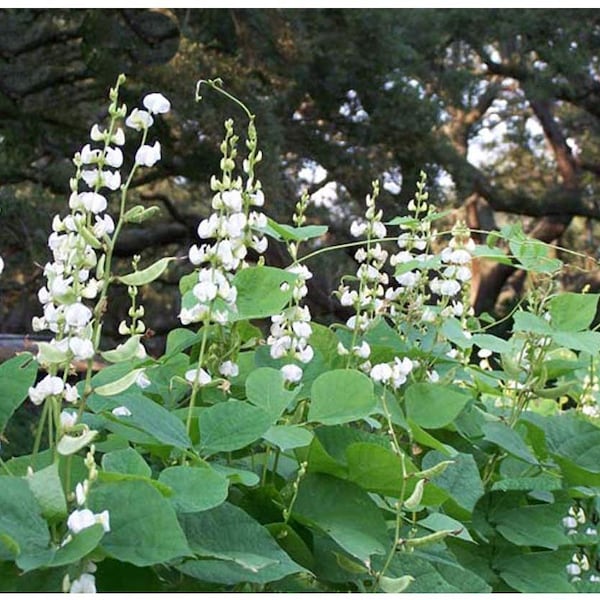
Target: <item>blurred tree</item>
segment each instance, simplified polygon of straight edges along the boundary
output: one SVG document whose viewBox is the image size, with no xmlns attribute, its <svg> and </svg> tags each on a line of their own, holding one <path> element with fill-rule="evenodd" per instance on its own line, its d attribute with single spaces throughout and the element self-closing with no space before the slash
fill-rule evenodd
<svg viewBox="0 0 600 600">
<path fill-rule="evenodd" d="M 600 174 L 600 81 L 599 77 L 600 17 L 599 10 L 515 9 L 293 9 L 54 10 L 8 9 L 0 11 L 0 253 L 8 263 L 1 282 L 0 331 L 24 332 L 38 310 L 35 295 L 41 281 L 41 271 L 30 266 L 46 262 L 45 241 L 52 215 L 64 206 L 71 169 L 70 157 L 84 143 L 91 124 L 102 118 L 106 92 L 120 71 L 129 75 L 123 98 L 133 107 L 146 92 L 158 89 L 171 99 L 174 109 L 157 132 L 164 147 L 161 168 L 139 177 L 135 189 L 143 201 L 161 206 L 162 216 L 141 229 L 126 231 L 118 251 L 121 256 L 172 252 L 184 256 L 199 220 L 209 212 L 208 178 L 218 167 L 218 147 L 224 118 L 233 113 L 240 131 L 244 125 L 242 112 L 210 93 L 200 106 L 193 99 L 197 79 L 218 77 L 256 113 L 265 160 L 259 174 L 267 194 L 269 215 L 287 222 L 299 193 L 308 188 L 316 202 L 310 218 L 331 224 L 327 243 L 344 242 L 349 221 L 360 212 L 374 177 L 385 181 L 381 202 L 387 217 L 403 214 L 421 168 L 428 173 L 432 202 L 452 208 L 475 228 L 489 229 L 510 218 L 522 219 L 532 234 L 548 242 L 561 239 L 597 257 L 598 181 Z M 501 310 L 497 300 L 508 284 L 518 291 L 524 279 L 508 267 L 481 265 L 472 290 L 477 311 Z M 343 260 L 311 265 L 316 272 L 311 291 L 314 313 L 335 318 L 343 313 L 329 294 L 348 265 Z M 175 325 L 177 273 L 171 272 L 156 291 L 147 291 L 146 302 L 166 304 L 154 326 L 160 333 Z M 269 262 L 280 265 L 285 259 L 276 244 L 271 245 Z"/>
</svg>

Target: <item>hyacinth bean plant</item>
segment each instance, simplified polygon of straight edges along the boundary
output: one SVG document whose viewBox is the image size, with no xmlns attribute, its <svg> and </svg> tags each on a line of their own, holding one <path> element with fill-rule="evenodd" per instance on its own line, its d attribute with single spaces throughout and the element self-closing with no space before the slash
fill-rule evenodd
<svg viewBox="0 0 600 600">
<path fill-rule="evenodd" d="M 519 226 L 506 226 L 478 246 L 460 219 L 442 231 L 449 218 L 429 202 L 424 174 L 405 215 L 386 221 L 377 204 L 379 182 L 367 197 L 364 215 L 351 224 L 356 272 L 343 277 L 335 295 L 352 316 L 328 327 L 314 321 L 306 302 L 312 262 L 341 248 L 316 244 L 328 228 L 310 224 L 310 197 L 298 198 L 291 225 L 276 223 L 263 212 L 269 201 L 257 174 L 262 158 L 254 115 L 216 80 L 200 81 L 196 87 L 223 94 L 246 111 L 245 135 L 240 139 L 233 120 L 226 120 L 219 173 L 210 180 L 212 214 L 201 221 L 184 266 L 169 256 L 143 268 L 137 255 L 128 274 L 114 273 L 113 253 L 122 228 L 154 217 L 156 208 L 131 205 L 128 193 L 135 174 L 161 160 L 161 145 L 150 134 L 154 119 L 167 118 L 171 103 L 160 93 L 150 93 L 131 111 L 118 100 L 123 75 L 109 94 L 108 123 L 92 125 L 89 142 L 75 155 L 67 213 L 54 217 L 35 332 L 48 332 L 52 338 L 0 365 L 0 434 L 23 402 L 40 407 L 32 454 L 6 460 L 0 453 L 0 591 L 70 592 L 123 591 L 579 592 L 600 591 L 597 524 L 600 512 L 600 418 L 597 367 L 600 335 L 593 327 L 599 295 L 560 291 L 556 278 L 562 266 L 546 245 L 526 237 Z M 502 260 L 528 272 L 531 285 L 526 300 L 513 311 L 510 334 L 494 336 L 490 318 L 475 316 L 469 302 L 473 260 Z M 170 332 L 162 356 L 148 356 L 143 335 L 153 319 L 139 302 L 139 290 L 176 266 L 187 273 L 181 277 L 180 327 Z M 118 332 L 124 339 L 116 348 L 104 348 L 103 320 L 110 307 L 109 287 L 125 285 L 132 305 Z M 267 266 L 264 256 L 269 243 L 286 246 L 290 259 L 286 269 Z M 134 156 L 123 156 L 125 135 L 138 140 Z"/>
</svg>

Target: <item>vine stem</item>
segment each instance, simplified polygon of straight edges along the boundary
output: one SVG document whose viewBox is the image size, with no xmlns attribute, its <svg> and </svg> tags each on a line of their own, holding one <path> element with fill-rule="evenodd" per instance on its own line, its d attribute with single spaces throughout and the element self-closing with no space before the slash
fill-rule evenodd
<svg viewBox="0 0 600 600">
<path fill-rule="evenodd" d="M 402 472 L 402 482 L 400 495 L 396 502 L 395 508 L 396 508 L 393 543 L 382 568 L 376 575 L 374 586 L 372 591 L 374 592 L 378 589 L 381 579 L 389 567 L 394 556 L 400 540 L 400 531 L 402 523 L 402 507 L 406 491 L 407 474 L 405 460 L 405 456 L 401 449 L 394 429 L 391 415 L 385 397 L 387 387 L 384 386 L 381 399 L 391 441 L 392 448 L 394 452 L 400 459 Z"/>
<path fill-rule="evenodd" d="M 208 335 L 208 323 L 205 321 L 203 325 L 203 333 L 198 361 L 198 365 L 195 378 L 193 384 L 192 389 L 186 422 L 186 429 L 188 436 L 191 436 L 191 423 L 197 395 L 199 388 L 199 379 L 200 369 L 203 361 Z"/>
</svg>

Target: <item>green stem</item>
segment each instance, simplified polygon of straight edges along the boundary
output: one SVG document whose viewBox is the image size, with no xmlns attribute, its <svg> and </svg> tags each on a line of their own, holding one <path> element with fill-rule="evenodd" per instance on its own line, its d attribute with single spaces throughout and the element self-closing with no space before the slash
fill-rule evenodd
<svg viewBox="0 0 600 600">
<path fill-rule="evenodd" d="M 32 460 L 35 459 L 40 447 L 42 434 L 48 414 L 48 403 L 44 402 L 43 406 L 42 411 L 36 432 L 32 454 Z"/>
<path fill-rule="evenodd" d="M 14 476 L 14 473 L 12 473 L 6 462 L 0 457 L 0 465 L 6 472 L 9 476 Z"/>
<path fill-rule="evenodd" d="M 228 92 L 223 87 L 223 81 L 219 78 L 213 80 L 211 79 L 206 80 L 201 78 L 197 83 L 196 88 L 196 101 L 202 100 L 202 97 L 199 92 L 202 84 L 208 85 L 212 89 L 222 94 L 240 107 L 246 114 L 250 120 L 254 120 L 255 116 L 250 111 L 243 102 Z"/>
<path fill-rule="evenodd" d="M 186 422 L 186 429 L 188 436 L 191 436 L 191 423 L 196 401 L 196 397 L 200 386 L 199 385 L 198 377 L 203 360 L 208 336 L 208 321 L 205 321 L 203 325 L 203 336 L 202 336 L 200 352 L 198 360 L 198 364 L 196 373 L 196 377 L 193 383 L 192 391 Z"/>
</svg>

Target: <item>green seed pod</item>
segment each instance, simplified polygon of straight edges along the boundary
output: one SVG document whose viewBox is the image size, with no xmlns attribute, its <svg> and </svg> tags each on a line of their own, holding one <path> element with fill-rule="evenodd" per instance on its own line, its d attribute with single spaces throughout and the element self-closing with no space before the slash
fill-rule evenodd
<svg viewBox="0 0 600 600">
<path fill-rule="evenodd" d="M 447 460 L 448 461 L 443 461 L 437 464 L 432 467 L 425 470 L 419 471 L 411 474 L 410 477 L 416 477 L 425 479 L 429 479 L 435 476 L 443 473 L 449 465 L 454 464 L 455 461 Z"/>
<path fill-rule="evenodd" d="M 402 540 L 401 543 L 404 547 L 410 548 L 429 545 L 440 541 L 444 539 L 448 536 L 452 534 L 456 534 L 457 532 L 453 530 L 441 530 L 423 537 Z"/>
<path fill-rule="evenodd" d="M 404 501 L 404 507 L 406 510 L 413 511 L 418 507 L 422 499 L 423 494 L 423 490 L 425 482 L 425 479 L 419 479 L 412 493 L 409 498 Z"/>
</svg>

